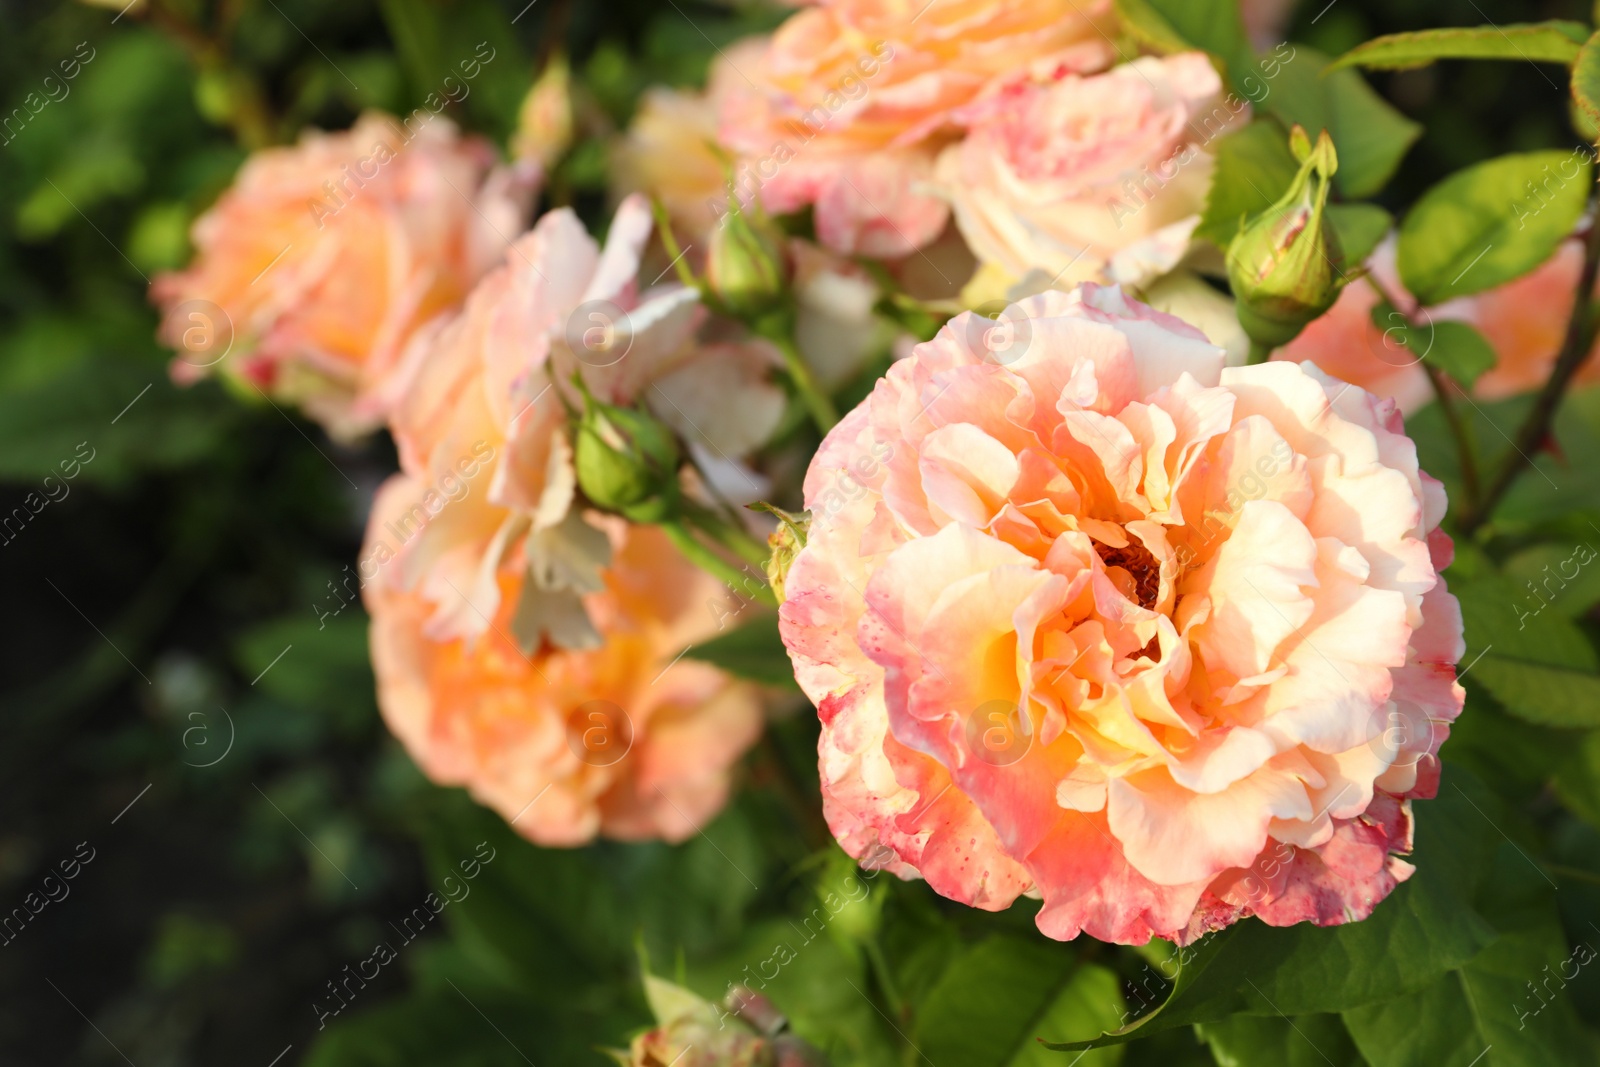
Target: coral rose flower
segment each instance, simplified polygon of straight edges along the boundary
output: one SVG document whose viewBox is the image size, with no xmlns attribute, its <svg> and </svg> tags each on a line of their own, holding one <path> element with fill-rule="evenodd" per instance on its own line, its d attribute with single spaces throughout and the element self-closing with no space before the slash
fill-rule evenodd
<svg viewBox="0 0 1600 1067">
<path fill-rule="evenodd" d="M 816 232 L 822 243 L 842 253 L 887 258 L 902 256 L 937 238 L 949 215 L 945 203 L 918 188 L 931 178 L 936 150 L 955 136 L 955 112 L 1008 79 L 1047 69 L 1085 71 L 1103 68 L 1113 58 L 1110 42 L 1095 25 L 1111 8 L 1105 0 L 828 0 L 798 12 L 777 30 L 760 61 L 735 63 L 737 75 L 722 111 L 721 140 L 742 157 L 737 180 L 741 196 L 758 195 L 769 210 L 784 213 L 814 204 Z"/>
<path fill-rule="evenodd" d="M 577 652 L 544 646 L 525 656 L 510 633 L 522 570 L 511 561 L 496 575 L 504 594 L 490 629 L 477 639 L 432 640 L 424 633 L 432 607 L 420 597 L 380 580 L 364 586 L 380 706 L 386 721 L 427 775 L 439 784 L 463 786 L 541 846 L 574 846 L 596 837 L 681 840 L 695 833 L 727 800 L 731 765 L 759 734 L 763 717 L 756 689 L 703 662 L 673 659 L 687 646 L 714 634 L 727 595 L 717 582 L 685 561 L 658 530 L 602 518 L 615 554 L 601 590 L 585 597 L 587 612 L 605 638 L 601 647 Z M 419 482 L 399 474 L 382 487 L 372 512 L 369 543 L 384 524 L 396 521 L 424 491 Z"/>
<path fill-rule="evenodd" d="M 1492 400 L 1540 389 L 1549 378 L 1565 337 L 1582 268 L 1582 242 L 1574 238 L 1563 242 L 1553 257 L 1530 273 L 1491 290 L 1452 304 L 1463 309 L 1441 317 L 1458 318 L 1478 328 L 1498 354 L 1496 366 L 1482 375 L 1474 385 L 1474 394 Z M 1600 381 L 1600 364 L 1592 349 L 1574 380 L 1581 385 Z"/>
<path fill-rule="evenodd" d="M 1477 328 L 1497 354 L 1496 364 L 1474 382 L 1472 394 L 1489 401 L 1541 388 L 1549 377 L 1564 339 L 1582 266 L 1581 241 L 1565 240 L 1550 259 L 1529 273 L 1493 289 L 1421 310 L 1400 281 L 1396 265 L 1396 241 L 1392 234 L 1377 246 L 1367 263 L 1372 281 L 1361 277 L 1344 289 L 1335 305 L 1294 340 L 1276 352 L 1273 358 L 1295 361 L 1310 360 L 1325 372 L 1382 396 L 1392 396 L 1406 415 L 1420 408 L 1433 397 L 1418 354 L 1398 341 L 1395 329 L 1372 320 L 1372 312 L 1387 293 L 1418 326 L 1419 344 L 1427 344 L 1429 322 L 1460 321 Z M 1600 383 L 1600 364 L 1592 349 L 1574 380 L 1579 384 Z M 1404 325 L 1398 316 L 1391 326 Z"/>
<path fill-rule="evenodd" d="M 825 438 L 804 486 L 813 517 L 807 543 L 788 574 L 780 624 L 801 685 L 819 706 L 824 813 L 845 850 L 867 864 L 925 878 L 943 896 L 994 911 L 1027 893 L 1043 898 L 1036 923 L 1047 936 L 1141 943 L 1156 935 L 1185 942 L 1251 913 L 1274 925 L 1358 920 L 1410 873 L 1410 799 L 1437 792 L 1437 748 L 1463 703 L 1453 666 L 1462 651 L 1460 610 L 1439 576 L 1452 547 L 1437 527 L 1446 505 L 1441 485 L 1421 472 L 1393 405 L 1303 366 L 1281 363 L 1231 368 L 1195 328 L 1091 284 L 1071 294 L 1048 292 L 1014 305 L 999 323 L 963 314 L 903 361 Z"/>
<path fill-rule="evenodd" d="M 1058 284 L 1109 278 L 1125 284 L 1140 284 L 1171 269 L 1186 250 L 1210 185 L 1214 159 L 1204 145 L 1226 130 L 1246 108 L 1224 106 L 1222 82 L 1204 53 L 1186 53 L 1162 58 L 1146 57 L 1087 78 L 1068 73 L 1050 84 L 1019 83 L 961 113 L 971 132 L 964 141 L 945 150 L 938 163 L 938 188 L 953 204 L 957 226 L 980 261 L 998 267 L 1015 280 L 1038 270 Z"/>
<path fill-rule="evenodd" d="M 180 352 L 171 369 L 175 379 L 187 383 L 215 370 L 246 381 L 278 399 L 298 404 L 337 436 L 349 438 L 380 425 L 392 396 L 390 385 L 408 341 L 421 324 L 456 307 L 525 224 L 537 167 L 495 168 L 495 151 L 483 138 L 460 137 L 447 119 L 404 125 L 390 116 L 369 112 L 348 132 L 308 132 L 297 146 L 259 151 L 246 162 L 232 187 L 196 223 L 191 234 L 198 253 L 189 269 L 156 277 L 150 293 L 163 312 L 162 340 Z"/>
</svg>

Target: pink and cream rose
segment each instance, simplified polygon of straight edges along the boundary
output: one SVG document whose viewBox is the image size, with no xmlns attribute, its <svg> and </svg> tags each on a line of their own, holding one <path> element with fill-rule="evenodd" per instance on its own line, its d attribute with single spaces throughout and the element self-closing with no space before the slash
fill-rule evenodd
<svg viewBox="0 0 1600 1067">
<path fill-rule="evenodd" d="M 641 293 L 637 278 L 639 256 L 651 230 L 648 207 L 633 197 L 619 211 L 604 252 L 568 208 L 548 213 L 507 251 L 502 265 L 485 277 L 456 316 L 432 324 L 415 339 L 391 422 L 403 469 L 421 485 L 436 486 L 464 459 L 488 448 L 493 466 L 483 484 L 459 501 L 418 502 L 397 528 L 405 533 L 390 580 L 436 606 L 427 633 L 437 639 L 478 636 L 500 609 L 502 561 L 529 535 L 559 538 L 566 529 L 577 489 L 561 378 L 582 371 L 610 398 L 626 391 L 616 384 L 625 374 L 653 378 L 685 347 L 701 314 L 696 293 L 677 285 Z"/>
<path fill-rule="evenodd" d="M 507 251 L 503 265 L 484 278 L 457 316 L 433 324 L 416 338 L 391 422 L 403 469 L 421 485 L 440 486 L 465 459 L 489 451 L 489 474 L 460 501 L 419 500 L 397 526 L 394 566 L 387 578 L 436 606 L 427 633 L 438 640 L 482 634 L 501 608 L 501 563 L 519 550 L 551 578 L 551 593 L 566 591 L 567 612 L 550 617 L 551 633 L 570 648 L 596 639 L 580 619 L 571 592 L 591 585 L 598 561 L 573 506 L 576 493 L 567 405 L 582 406 L 570 379 L 578 373 L 602 401 L 652 406 L 697 447 L 728 464 L 763 442 L 782 416 L 783 395 L 769 379 L 777 358 L 753 346 L 699 345 L 693 335 L 703 315 L 696 292 L 675 283 L 640 285 L 640 258 L 653 230 L 649 207 L 636 195 L 619 206 L 603 250 L 568 208 L 548 213 Z"/>
<path fill-rule="evenodd" d="M 526 654 L 511 631 L 527 562 L 514 550 L 494 575 L 502 594 L 486 632 L 475 637 L 435 640 L 427 633 L 434 608 L 418 594 L 379 580 L 364 587 L 380 707 L 388 725 L 428 777 L 441 784 L 463 786 L 530 840 L 546 846 L 576 846 L 601 835 L 625 840 L 689 838 L 722 808 L 728 796 L 732 764 L 758 737 L 763 721 L 758 691 L 706 663 L 676 658 L 687 646 L 715 635 L 717 608 L 727 611 L 728 594 L 716 581 L 684 560 L 660 531 L 598 516 L 614 553 L 600 589 L 584 597 L 584 608 L 604 639 L 595 649 L 569 650 L 545 644 Z M 418 480 L 398 474 L 382 487 L 372 512 L 369 545 L 402 517 L 426 491 Z"/>
<path fill-rule="evenodd" d="M 947 148 L 939 159 L 937 188 L 953 205 L 957 226 L 980 261 L 996 267 L 1015 280 L 1037 271 L 1064 288 L 1088 279 L 1139 285 L 1171 269 L 1185 253 L 1209 189 L 1214 162 L 1207 146 L 1245 111 L 1224 103 L 1222 82 L 1204 53 L 1186 53 L 1163 58 L 1145 57 L 1090 77 L 1066 71 L 1049 83 L 1020 82 L 960 112 L 970 132 L 965 141 Z"/>
<path fill-rule="evenodd" d="M 244 381 L 279 400 L 298 404 L 337 436 L 352 437 L 377 427 L 387 414 L 402 353 L 420 325 L 455 308 L 524 226 L 538 168 L 497 168 L 494 148 L 480 137 L 462 137 L 448 120 L 432 118 L 414 127 L 384 114 L 368 113 L 348 132 L 308 132 L 297 145 L 258 152 L 245 163 L 232 187 L 196 223 L 191 234 L 198 253 L 189 269 L 156 277 L 150 295 L 163 311 L 162 340 L 180 353 L 171 366 L 174 379 L 187 383 L 216 370 Z"/>
<path fill-rule="evenodd" d="M 1411 801 L 1437 792 L 1437 749 L 1463 704 L 1454 666 L 1462 651 L 1461 613 L 1438 573 L 1451 559 L 1442 486 L 1420 471 L 1393 404 L 1331 380 L 1309 365 L 1223 366 L 1223 353 L 1194 328 L 1101 286 L 1031 296 L 1006 313 L 1011 330 L 968 313 L 902 360 L 826 438 L 806 477 L 806 501 L 815 511 L 807 542 L 788 574 L 780 625 L 801 685 L 817 704 L 823 724 L 819 750 L 825 817 L 848 853 L 973 906 L 998 911 L 1025 893 L 1043 898 L 1036 923 L 1047 936 L 1142 943 L 1155 935 L 1185 942 L 1251 913 L 1274 925 L 1359 920 L 1410 873 Z M 819 506 L 847 475 L 865 490 Z"/>
<path fill-rule="evenodd" d="M 948 219 L 947 205 L 921 188 L 932 179 L 937 150 L 958 136 L 956 112 L 1011 79 L 1055 69 L 1086 71 L 1104 68 L 1112 60 L 1112 47 L 1095 22 L 1107 18 L 1110 4 L 1102 0 L 850 0 L 826 0 L 796 13 L 777 30 L 760 59 L 739 63 L 722 111 L 721 140 L 742 158 L 738 173 L 741 196 L 758 195 L 769 210 L 783 214 L 814 204 L 817 238 L 838 252 L 886 258 L 900 257 L 936 239 Z"/>
</svg>

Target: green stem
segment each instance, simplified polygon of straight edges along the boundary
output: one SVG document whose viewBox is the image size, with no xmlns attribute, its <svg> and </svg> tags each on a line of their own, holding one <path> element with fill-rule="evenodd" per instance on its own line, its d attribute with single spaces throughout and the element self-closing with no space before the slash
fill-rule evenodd
<svg viewBox="0 0 1600 1067">
<path fill-rule="evenodd" d="M 682 512 L 684 518 L 695 528 L 748 562 L 764 568 L 770 555 L 768 547 L 735 523 L 696 503 L 686 500 Z"/>
<path fill-rule="evenodd" d="M 1451 386 L 1453 380 L 1420 355 L 1416 362 L 1421 366 L 1431 385 L 1457 449 L 1462 475 L 1463 490 L 1465 494 L 1464 511 L 1470 513 L 1476 510 L 1481 490 L 1475 443 L 1470 425 L 1464 420 L 1455 404 Z M 1401 306 L 1376 275 L 1368 274 L 1366 279 L 1378 292 L 1382 300 L 1394 313 L 1400 316 L 1408 332 L 1413 328 L 1410 316 L 1398 311 Z"/>
<path fill-rule="evenodd" d="M 752 599 L 771 607 L 777 606 L 776 599 L 769 586 L 756 582 L 753 591 L 751 576 L 748 571 L 738 569 L 701 543 L 681 521 L 673 520 L 660 524 L 663 530 L 678 549 L 694 563 L 727 585 L 736 595 Z"/>
<path fill-rule="evenodd" d="M 1576 868 L 1555 864 L 1543 863 L 1545 870 L 1560 877 L 1593 885 L 1600 885 L 1600 874 Z"/>
<path fill-rule="evenodd" d="M 820 388 L 793 339 L 788 323 L 784 323 L 784 327 L 760 331 L 765 337 L 776 345 L 782 354 L 789 374 L 819 430 L 825 434 L 839 421 L 839 416 L 829 396 Z"/>
<path fill-rule="evenodd" d="M 1248 359 L 1248 365 L 1255 365 L 1268 362 L 1274 349 L 1270 346 L 1264 345 L 1251 338 Z"/>
<path fill-rule="evenodd" d="M 1441 411 L 1456 445 L 1459 456 L 1465 500 L 1465 510 L 1470 513 L 1476 510 L 1481 491 L 1478 469 L 1470 429 L 1463 419 L 1450 392 L 1450 383 L 1442 372 L 1425 360 L 1420 363 L 1432 386 Z"/>
<path fill-rule="evenodd" d="M 1591 306 L 1597 277 L 1600 273 L 1600 223 L 1593 223 L 1585 240 L 1585 256 L 1562 348 L 1550 376 L 1516 435 L 1513 449 L 1507 456 L 1476 507 L 1460 520 L 1462 533 L 1470 534 L 1485 522 L 1525 467 L 1532 464 L 1530 456 L 1541 448 L 1550 431 L 1552 421 L 1572 379 L 1588 355 L 1593 338 Z"/>
<path fill-rule="evenodd" d="M 681 249 L 672 230 L 669 216 L 663 203 L 658 199 L 652 197 L 651 206 L 661 243 L 666 254 L 672 257 L 672 264 L 681 283 L 688 287 L 701 292 L 704 299 L 705 293 L 704 289 L 685 260 L 685 250 Z"/>
</svg>

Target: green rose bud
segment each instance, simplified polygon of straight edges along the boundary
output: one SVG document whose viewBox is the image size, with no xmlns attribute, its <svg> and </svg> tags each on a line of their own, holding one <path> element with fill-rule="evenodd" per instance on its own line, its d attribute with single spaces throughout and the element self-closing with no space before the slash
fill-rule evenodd
<svg viewBox="0 0 1600 1067">
<path fill-rule="evenodd" d="M 733 314 L 745 319 L 757 318 L 781 305 L 788 279 L 788 272 L 780 236 L 764 217 L 752 217 L 743 210 L 730 187 L 730 210 L 713 232 L 708 256 L 706 282 L 712 294 Z"/>
<path fill-rule="evenodd" d="M 586 405 L 574 435 L 574 463 L 578 485 L 592 503 L 637 522 L 658 522 L 675 514 L 679 501 L 678 468 L 681 454 L 674 434 L 661 422 L 643 411 L 618 407 L 598 401 L 580 384 Z"/>
<path fill-rule="evenodd" d="M 1343 283 L 1340 248 L 1325 209 L 1337 160 L 1332 140 L 1324 130 L 1313 148 L 1303 129 L 1296 126 L 1290 143 L 1302 166 L 1285 194 L 1265 211 L 1248 222 L 1234 238 L 1227 251 L 1227 274 L 1237 302 L 1238 319 L 1253 343 L 1253 363 L 1264 359 L 1267 352 L 1294 339 L 1309 322 L 1323 314 L 1336 300 Z"/>
</svg>

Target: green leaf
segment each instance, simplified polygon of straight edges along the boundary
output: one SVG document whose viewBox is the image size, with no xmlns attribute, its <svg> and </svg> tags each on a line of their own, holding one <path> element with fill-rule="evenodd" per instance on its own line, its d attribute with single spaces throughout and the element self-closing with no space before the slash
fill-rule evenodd
<svg viewBox="0 0 1600 1067">
<path fill-rule="evenodd" d="M 1595 827 L 1600 827 L 1600 731 L 1590 731 L 1579 742 L 1571 746 L 1556 768 L 1554 783 L 1557 793 L 1568 807 Z"/>
<path fill-rule="evenodd" d="M 731 983 L 742 983 L 769 1000 L 787 1018 L 794 1033 L 824 1052 L 839 1067 L 893 1062 L 902 1041 L 870 998 L 873 983 L 861 954 L 848 952 L 824 925 L 820 934 L 808 915 L 753 922 L 742 929 L 740 938 L 727 950 L 701 961 L 690 961 L 684 984 L 710 1001 L 724 998 Z"/>
<path fill-rule="evenodd" d="M 1347 1011 L 1343 1019 L 1365 1060 L 1374 1067 L 1575 1067 L 1596 1062 L 1597 1044 L 1593 1035 L 1584 1031 L 1563 988 L 1562 969 L 1572 978 L 1578 963 L 1568 949 L 1555 904 L 1555 892 L 1537 869 L 1507 842 L 1495 860 L 1496 876 L 1481 895 L 1481 909 L 1494 915 L 1503 932 L 1481 955 L 1417 992 Z"/>
<path fill-rule="evenodd" d="M 1493 514 L 1495 533 L 1548 540 L 1547 526 L 1591 522 L 1600 527 L 1600 466 L 1586 459 L 1600 454 L 1600 389 L 1581 388 L 1570 391 L 1556 412 L 1552 447 L 1532 452 L 1533 467 L 1520 475 Z M 1484 447 L 1485 470 L 1491 470 L 1511 452 L 1510 441 L 1532 405 L 1532 396 L 1525 394 L 1498 401 L 1476 401 L 1460 410 L 1476 440 Z M 1417 443 L 1421 468 L 1445 482 L 1452 502 L 1460 500 L 1461 484 L 1455 443 L 1434 403 L 1406 419 L 1407 431 Z"/>
<path fill-rule="evenodd" d="M 1328 69 L 1332 70 L 1355 66 L 1393 70 L 1421 67 L 1441 59 L 1495 59 L 1557 63 L 1570 66 L 1578 58 L 1580 46 L 1588 36 L 1588 29 L 1578 22 L 1553 20 L 1539 23 L 1436 29 L 1386 35 L 1368 41 L 1339 57 Z"/>
<path fill-rule="evenodd" d="M 769 685 L 795 687 L 793 668 L 779 633 L 777 615 L 766 613 L 718 637 L 688 649 L 685 657 L 711 663 L 737 676 Z"/>
<path fill-rule="evenodd" d="M 1210 1047 L 1219 1067 L 1365 1067 L 1339 1015 L 1315 1014 L 1291 1018 L 1239 1015 L 1197 1027 L 1198 1032 Z"/>
<path fill-rule="evenodd" d="M 559 1011 L 514 987 L 494 987 L 461 975 L 439 986 L 396 999 L 351 1002 L 350 1012 L 328 1022 L 303 1061 L 305 1067 L 404 1067 L 424 1063 L 432 1067 L 527 1067 L 528 1063 L 603 1063 L 594 1049 L 599 1042 L 625 1044 L 626 1029 L 645 1020 L 615 1016 L 597 1018 L 591 1006 L 569 1007 Z M 324 1009 L 339 1002 L 326 992 L 320 1000 Z"/>
<path fill-rule="evenodd" d="M 1485 576 L 1455 588 L 1466 625 L 1466 656 L 1463 667 L 1512 714 L 1539 724 L 1569 727 L 1600 727 L 1600 657 L 1580 630 L 1553 610 L 1536 593 L 1518 589 L 1502 577 Z"/>
<path fill-rule="evenodd" d="M 1270 93 L 1259 105 L 1285 125 L 1301 124 L 1313 138 L 1323 128 L 1329 131 L 1339 155 L 1335 186 L 1341 196 L 1356 199 L 1370 197 L 1383 188 L 1423 128 L 1398 112 L 1371 88 L 1356 70 L 1338 70 L 1324 76 L 1321 71 L 1328 58 L 1307 46 L 1296 43 L 1293 60 L 1281 64 L 1278 77 L 1270 83 Z"/>
<path fill-rule="evenodd" d="M 461 0 L 446 7 L 423 0 L 379 0 L 383 18 L 396 43 L 411 92 L 411 99 L 423 118 L 458 101 L 480 126 L 502 143 L 515 128 L 520 101 L 532 83 L 533 71 L 511 21 L 511 13 L 491 0 Z"/>
<path fill-rule="evenodd" d="M 1078 965 L 1069 950 L 1000 935 L 978 943 L 952 962 L 917 1011 L 917 1029 L 911 1041 L 930 1062 L 975 1067 L 1037 1067 L 1062 1061 L 1037 1040 L 1074 1033 L 1091 1033 L 1116 1025 L 1124 1002 L 1115 973 L 1094 964 Z M 1107 1049 L 1086 1056 L 1081 1067 L 1102 1067 L 1120 1062 L 1122 1049 Z"/>
<path fill-rule="evenodd" d="M 1328 206 L 1328 217 L 1336 233 L 1347 271 L 1366 262 L 1373 250 L 1393 226 L 1393 218 L 1385 209 L 1371 203 L 1335 203 Z"/>
<path fill-rule="evenodd" d="M 1479 376 L 1494 367 L 1498 358 L 1494 349 L 1478 330 L 1468 324 L 1450 321 L 1432 323 L 1433 344 L 1425 351 L 1424 359 L 1449 375 L 1467 389 L 1471 388 Z"/>
<path fill-rule="evenodd" d="M 1196 237 L 1211 241 L 1225 250 L 1245 219 L 1261 213 L 1287 189 L 1298 168 L 1283 131 L 1272 123 L 1256 121 L 1216 141 L 1216 164 L 1202 219 L 1195 232 Z"/>
<path fill-rule="evenodd" d="M 255 627 L 239 642 L 236 658 L 242 677 L 252 680 L 251 687 L 297 709 L 308 709 L 347 721 L 364 720 L 375 711 L 373 678 L 368 648 L 366 614 L 356 605 L 320 621 L 309 604 L 303 616 L 295 615 Z M 339 602 L 334 596 L 328 596 L 321 611 Z"/>
<path fill-rule="evenodd" d="M 76 476 L 78 483 L 122 484 L 143 471 L 183 466 L 215 451 L 238 410 L 217 402 L 214 392 L 185 392 L 170 384 L 164 366 L 155 361 L 95 355 L 73 361 L 58 373 L 24 387 L 0 391 L 0 480 L 35 484 L 47 476 L 64 479 L 69 494 Z M 61 489 L 44 485 L 40 494 L 61 493 Z"/>
<path fill-rule="evenodd" d="M 1577 525 L 1577 536 L 1555 542 L 1532 545 L 1508 558 L 1503 565 L 1504 574 L 1514 588 L 1526 590 L 1531 581 L 1540 598 L 1548 602 L 1548 609 L 1568 619 L 1579 620 L 1600 602 L 1600 566 L 1592 565 L 1600 559 L 1600 532 L 1587 523 Z"/>
<path fill-rule="evenodd" d="M 1576 58 L 1571 79 L 1571 94 L 1577 109 L 1588 119 L 1590 126 L 1600 125 L 1600 46 L 1596 43 L 1600 36 L 1598 32 L 1583 44 Z"/>
<path fill-rule="evenodd" d="M 671 960 L 678 951 L 701 953 L 732 938 L 746 924 L 746 912 L 760 886 L 768 884 L 771 854 L 763 849 L 746 811 L 737 801 L 682 845 L 600 843 L 579 849 L 539 848 L 520 837 L 501 816 L 476 805 L 459 792 L 437 790 L 419 820 L 434 884 L 439 884 L 484 843 L 495 853 L 471 885 L 471 896 L 460 905 L 448 905 L 442 915 L 462 944 L 498 963 L 521 984 L 558 998 L 585 981 L 634 972 L 637 946 L 641 943 L 654 959 Z M 528 809 L 517 816 L 519 829 L 534 819 L 541 800 L 530 794 Z"/>
<path fill-rule="evenodd" d="M 1489 289 L 1525 274 L 1549 259 L 1574 227 L 1584 208 L 1590 185 L 1590 163 L 1562 150 L 1505 155 L 1461 170 L 1432 187 L 1408 213 L 1399 231 L 1398 266 L 1404 286 L 1425 306 Z M 1576 168 L 1575 174 L 1562 173 L 1566 164 Z"/>
<path fill-rule="evenodd" d="M 1169 53 L 1199 49 L 1220 60 L 1225 75 L 1237 90 L 1242 78 L 1256 63 L 1243 23 L 1239 5 L 1233 0 L 1114 0 L 1119 21 L 1138 41 L 1158 52 Z"/>
<path fill-rule="evenodd" d="M 1466 964 L 1494 939 L 1494 929 L 1472 908 L 1471 895 L 1497 839 L 1484 835 L 1482 811 L 1495 811 L 1498 805 L 1472 774 L 1452 765 L 1445 768 L 1445 787 L 1437 798 L 1417 805 L 1415 873 L 1378 906 L 1367 920 L 1338 926 L 1273 928 L 1248 919 L 1182 950 L 1187 957 L 1165 1002 L 1131 1025 L 1092 1040 L 1065 1042 L 1051 1047 L 1072 1050 L 1122 1043 L 1177 1026 L 1214 1021 L 1237 1013 L 1302 1015 L 1341 1011 L 1426 987 L 1442 973 Z"/>
</svg>

